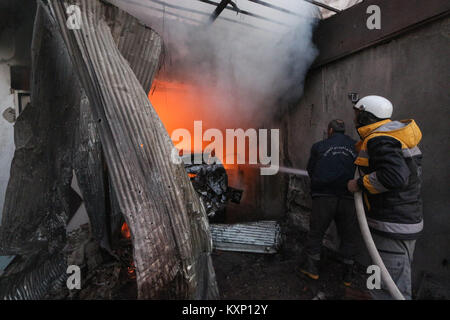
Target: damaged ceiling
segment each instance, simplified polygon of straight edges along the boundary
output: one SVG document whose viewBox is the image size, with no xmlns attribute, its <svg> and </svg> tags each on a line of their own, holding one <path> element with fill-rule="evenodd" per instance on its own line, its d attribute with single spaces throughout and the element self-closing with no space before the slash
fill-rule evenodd
<svg viewBox="0 0 450 320">
<path fill-rule="evenodd" d="M 245 26 L 246 28 L 257 29 L 263 32 L 274 32 L 281 33 L 286 31 L 291 26 L 295 24 L 297 19 L 302 18 L 311 18 L 315 16 L 319 19 L 319 12 L 316 6 L 307 2 L 295 0 L 282 0 L 278 1 L 270 0 L 265 1 L 255 0 L 246 1 L 190 0 L 181 2 L 174 0 L 107 0 L 132 14 L 162 34 L 165 24 L 169 24 L 176 21 L 193 26 L 205 26 L 214 22 L 214 28 L 229 28 L 233 26 Z M 220 8 L 219 4 L 226 4 L 221 10 L 215 11 Z"/>
</svg>

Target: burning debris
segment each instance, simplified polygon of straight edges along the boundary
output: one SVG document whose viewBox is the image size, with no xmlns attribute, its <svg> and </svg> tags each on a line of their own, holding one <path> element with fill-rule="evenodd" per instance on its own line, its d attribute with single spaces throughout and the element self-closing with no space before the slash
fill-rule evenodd
<svg viewBox="0 0 450 320">
<path fill-rule="evenodd" d="M 230 201 L 239 204 L 241 200 L 243 191 L 228 186 L 228 176 L 224 167 L 217 158 L 210 157 L 206 162 L 202 159 L 202 164 L 192 164 L 192 160 L 196 156 L 188 155 L 183 158 L 186 170 L 190 178 L 194 188 L 199 195 L 205 207 L 208 217 L 211 222 L 225 222 L 225 213 L 227 202 Z"/>
<path fill-rule="evenodd" d="M 68 238 L 68 244 L 64 250 L 68 260 L 68 264 L 79 266 L 81 270 L 82 285 L 79 290 L 69 290 L 66 285 L 55 287 L 46 294 L 45 299 L 71 299 L 75 300 L 82 299 L 137 299 L 137 286 L 135 269 L 133 259 L 133 252 L 131 239 L 123 236 L 115 242 L 114 248 L 111 252 L 107 252 L 98 245 L 97 241 L 93 238 L 89 225 L 82 225 L 81 227 L 69 233 Z"/>
</svg>

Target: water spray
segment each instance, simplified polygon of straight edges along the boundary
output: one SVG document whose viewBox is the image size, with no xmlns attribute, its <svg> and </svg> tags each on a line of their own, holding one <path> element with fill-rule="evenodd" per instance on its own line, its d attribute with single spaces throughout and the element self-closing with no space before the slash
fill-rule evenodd
<svg viewBox="0 0 450 320">
<path fill-rule="evenodd" d="M 290 168 L 281 166 L 280 168 L 279 166 L 279 172 L 291 174 L 300 176 L 309 177 L 309 175 L 307 171 L 302 169 Z"/>
</svg>

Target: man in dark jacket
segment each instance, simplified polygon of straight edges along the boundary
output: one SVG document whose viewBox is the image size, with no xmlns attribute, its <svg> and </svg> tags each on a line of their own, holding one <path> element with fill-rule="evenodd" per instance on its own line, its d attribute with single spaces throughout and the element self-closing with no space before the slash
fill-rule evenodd
<svg viewBox="0 0 450 320">
<path fill-rule="evenodd" d="M 360 179 L 348 181 L 348 190 L 352 192 L 363 191 L 367 219 L 375 244 L 386 267 L 395 283 L 406 299 L 411 299 L 411 264 L 416 240 L 419 236 L 423 228 L 421 190 L 421 163 L 422 155 L 418 145 L 422 136 L 421 132 L 414 120 L 391 121 L 393 106 L 387 99 L 377 96 L 369 96 L 360 100 L 355 106 L 355 123 L 361 140 L 358 144 L 358 150 L 359 154 L 355 162 L 360 172 Z M 382 282 L 380 290 L 371 290 L 372 296 L 377 299 L 391 299 L 390 295 Z"/>
<path fill-rule="evenodd" d="M 313 279 L 319 279 L 318 264 L 320 260 L 320 256 L 323 238 L 332 221 L 334 220 L 341 240 L 341 251 L 345 262 L 344 284 L 349 286 L 351 282 L 353 262 L 356 248 L 355 237 L 358 231 L 353 196 L 347 189 L 347 182 L 353 178 L 356 166 L 353 164 L 356 157 L 355 141 L 345 134 L 345 123 L 341 120 L 332 120 L 328 127 L 328 139 L 317 143 L 312 146 L 311 153 L 307 169 L 311 182 L 311 192 L 313 201 L 309 232 L 300 271 Z"/>
</svg>

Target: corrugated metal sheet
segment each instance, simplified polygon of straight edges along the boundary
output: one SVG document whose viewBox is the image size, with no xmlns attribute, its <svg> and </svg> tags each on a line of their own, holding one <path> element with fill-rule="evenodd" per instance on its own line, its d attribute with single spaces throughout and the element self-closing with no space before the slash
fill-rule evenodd
<svg viewBox="0 0 450 320">
<path fill-rule="evenodd" d="M 15 257 L 16 256 L 0 256 L 0 276 L 2 275 L 4 271 L 12 261 Z"/>
<path fill-rule="evenodd" d="M 29 266 L 22 272 L 11 275 L 5 278 L 0 278 L 0 300 L 34 300 L 43 299 L 49 291 L 54 288 L 59 288 L 65 284 L 67 277 L 66 273 L 67 265 L 63 254 L 56 254 L 56 255 L 45 260 L 41 263 L 35 266 L 30 270 Z M 32 257 L 27 263 L 33 264 L 36 257 Z"/>
<path fill-rule="evenodd" d="M 279 224 L 275 221 L 260 221 L 260 222 L 226 225 L 228 224 L 211 224 L 211 232 L 213 240 L 213 247 L 218 250 L 243 252 L 266 253 L 276 253 L 281 243 L 281 234 Z"/>
<path fill-rule="evenodd" d="M 211 241 L 206 213 L 182 165 L 172 163 L 169 159 L 174 145 L 144 91 L 141 82 L 150 82 L 153 75 L 148 70 L 158 70 L 162 50 L 162 40 L 154 31 L 135 22 L 123 26 L 132 26 L 137 29 L 122 30 L 124 36 L 117 45 L 114 35 L 120 34 L 114 26 L 122 21 L 123 13 L 99 0 L 74 0 L 58 1 L 54 0 L 47 2 L 58 24 L 79 79 L 89 99 L 94 119 L 98 119 L 98 128 L 109 176 L 119 207 L 131 229 L 138 286 L 139 299 L 177 298 L 182 299 L 217 299 L 219 295 L 211 258 Z M 74 4 L 80 6 L 83 25 L 80 29 L 71 30 L 67 28 L 67 6 Z M 139 65 L 134 71 L 131 66 L 135 63 Z M 120 53 L 119 46 L 125 51 Z M 137 75 L 141 75 L 142 79 L 138 80 Z M 139 68 L 148 68 L 141 72 Z M 141 46 L 142 41 L 147 45 Z"/>
</svg>

